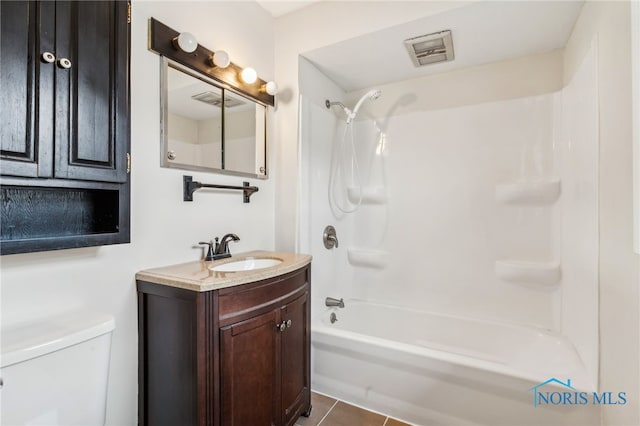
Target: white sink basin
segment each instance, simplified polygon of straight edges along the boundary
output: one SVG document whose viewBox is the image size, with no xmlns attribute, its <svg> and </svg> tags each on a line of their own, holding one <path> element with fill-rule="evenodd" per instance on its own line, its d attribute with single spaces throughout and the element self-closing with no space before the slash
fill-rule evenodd
<svg viewBox="0 0 640 426">
<path fill-rule="evenodd" d="M 249 271 L 271 267 L 282 263 L 282 260 L 273 258 L 247 258 L 245 259 L 231 262 L 209 268 L 210 270 L 218 272 L 234 272 Z"/>
</svg>

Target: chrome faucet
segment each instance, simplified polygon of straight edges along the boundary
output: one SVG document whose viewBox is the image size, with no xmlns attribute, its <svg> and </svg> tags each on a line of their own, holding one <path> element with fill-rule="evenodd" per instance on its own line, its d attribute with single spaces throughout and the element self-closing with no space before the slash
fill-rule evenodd
<svg viewBox="0 0 640 426">
<path fill-rule="evenodd" d="M 344 302 L 342 298 L 340 299 L 333 298 L 328 296 L 325 300 L 325 305 L 328 307 L 333 307 L 344 308 Z"/>
<path fill-rule="evenodd" d="M 219 243 L 217 236 L 215 239 L 215 249 L 213 255 L 214 260 L 226 258 L 231 257 L 231 254 L 229 250 L 228 243 L 231 241 L 238 241 L 241 239 L 235 234 L 230 233 L 223 236 Z"/>
</svg>

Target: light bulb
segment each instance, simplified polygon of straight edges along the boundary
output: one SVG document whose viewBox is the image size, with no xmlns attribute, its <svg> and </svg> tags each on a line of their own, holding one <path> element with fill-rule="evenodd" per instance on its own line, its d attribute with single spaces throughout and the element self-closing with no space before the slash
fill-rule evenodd
<svg viewBox="0 0 640 426">
<path fill-rule="evenodd" d="M 245 83 L 250 84 L 254 83 L 257 79 L 257 73 L 253 68 L 249 67 L 242 69 L 241 76 L 241 78 Z"/>
<path fill-rule="evenodd" d="M 193 53 L 197 48 L 198 44 L 197 40 L 194 35 L 188 32 L 183 32 L 176 37 L 172 40 L 174 47 L 183 51 L 187 53 Z"/>
<path fill-rule="evenodd" d="M 210 64 L 217 67 L 221 68 L 225 68 L 229 66 L 230 64 L 230 59 L 229 55 L 226 51 L 222 50 L 217 50 L 210 58 Z"/>
<path fill-rule="evenodd" d="M 265 92 L 271 96 L 275 96 L 278 92 L 278 87 L 276 82 L 274 81 L 269 81 L 260 88 L 260 92 Z"/>
</svg>

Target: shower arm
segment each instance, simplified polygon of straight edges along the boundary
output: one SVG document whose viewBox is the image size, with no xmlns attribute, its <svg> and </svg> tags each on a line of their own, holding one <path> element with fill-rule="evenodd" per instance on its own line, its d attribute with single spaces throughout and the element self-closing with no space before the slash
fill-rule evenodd
<svg viewBox="0 0 640 426">
<path fill-rule="evenodd" d="M 328 110 L 333 106 L 339 106 L 343 109 L 347 116 L 346 124 L 350 124 L 356 116 L 358 111 L 360 107 L 363 103 L 367 99 L 372 101 L 378 99 L 381 94 L 381 89 L 372 89 L 361 97 L 356 104 L 353 110 L 351 110 L 342 103 L 338 101 L 325 100 L 325 105 Z"/>
<path fill-rule="evenodd" d="M 340 106 L 344 111 L 348 117 L 352 115 L 352 111 L 341 102 L 337 101 L 331 101 L 327 100 L 325 100 L 325 105 L 327 109 L 329 109 L 333 106 Z"/>
</svg>

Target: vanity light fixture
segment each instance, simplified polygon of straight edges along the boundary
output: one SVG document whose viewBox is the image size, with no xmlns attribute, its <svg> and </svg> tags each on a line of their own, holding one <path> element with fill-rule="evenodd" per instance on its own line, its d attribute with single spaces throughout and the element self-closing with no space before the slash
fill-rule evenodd
<svg viewBox="0 0 640 426">
<path fill-rule="evenodd" d="M 274 81 L 270 81 L 265 84 L 263 84 L 260 88 L 260 92 L 262 93 L 266 93 L 272 96 L 275 96 L 278 92 L 278 87 L 276 82 Z"/>
<path fill-rule="evenodd" d="M 176 37 L 172 38 L 172 44 L 176 50 L 181 50 L 186 53 L 192 53 L 198 48 L 198 43 L 196 37 L 192 34 L 188 32 L 182 32 Z"/>
<path fill-rule="evenodd" d="M 209 57 L 209 61 L 210 65 L 215 67 L 222 68 L 227 68 L 231 63 L 229 55 L 225 50 L 219 50 Z"/>
<path fill-rule="evenodd" d="M 257 78 L 257 74 L 256 70 L 250 67 L 249 67 L 242 69 L 240 76 L 243 82 L 247 83 L 248 84 L 252 84 L 256 82 Z"/>
<path fill-rule="evenodd" d="M 220 50 L 213 51 L 198 43 L 195 37 L 189 33 L 181 33 L 153 18 L 149 18 L 149 50 L 159 54 L 181 65 L 192 69 L 206 77 L 211 78 L 237 92 L 264 105 L 275 106 L 274 94 L 277 90 L 277 85 L 269 83 L 259 77 L 253 67 L 244 69 L 231 61 L 228 53 Z"/>
</svg>

